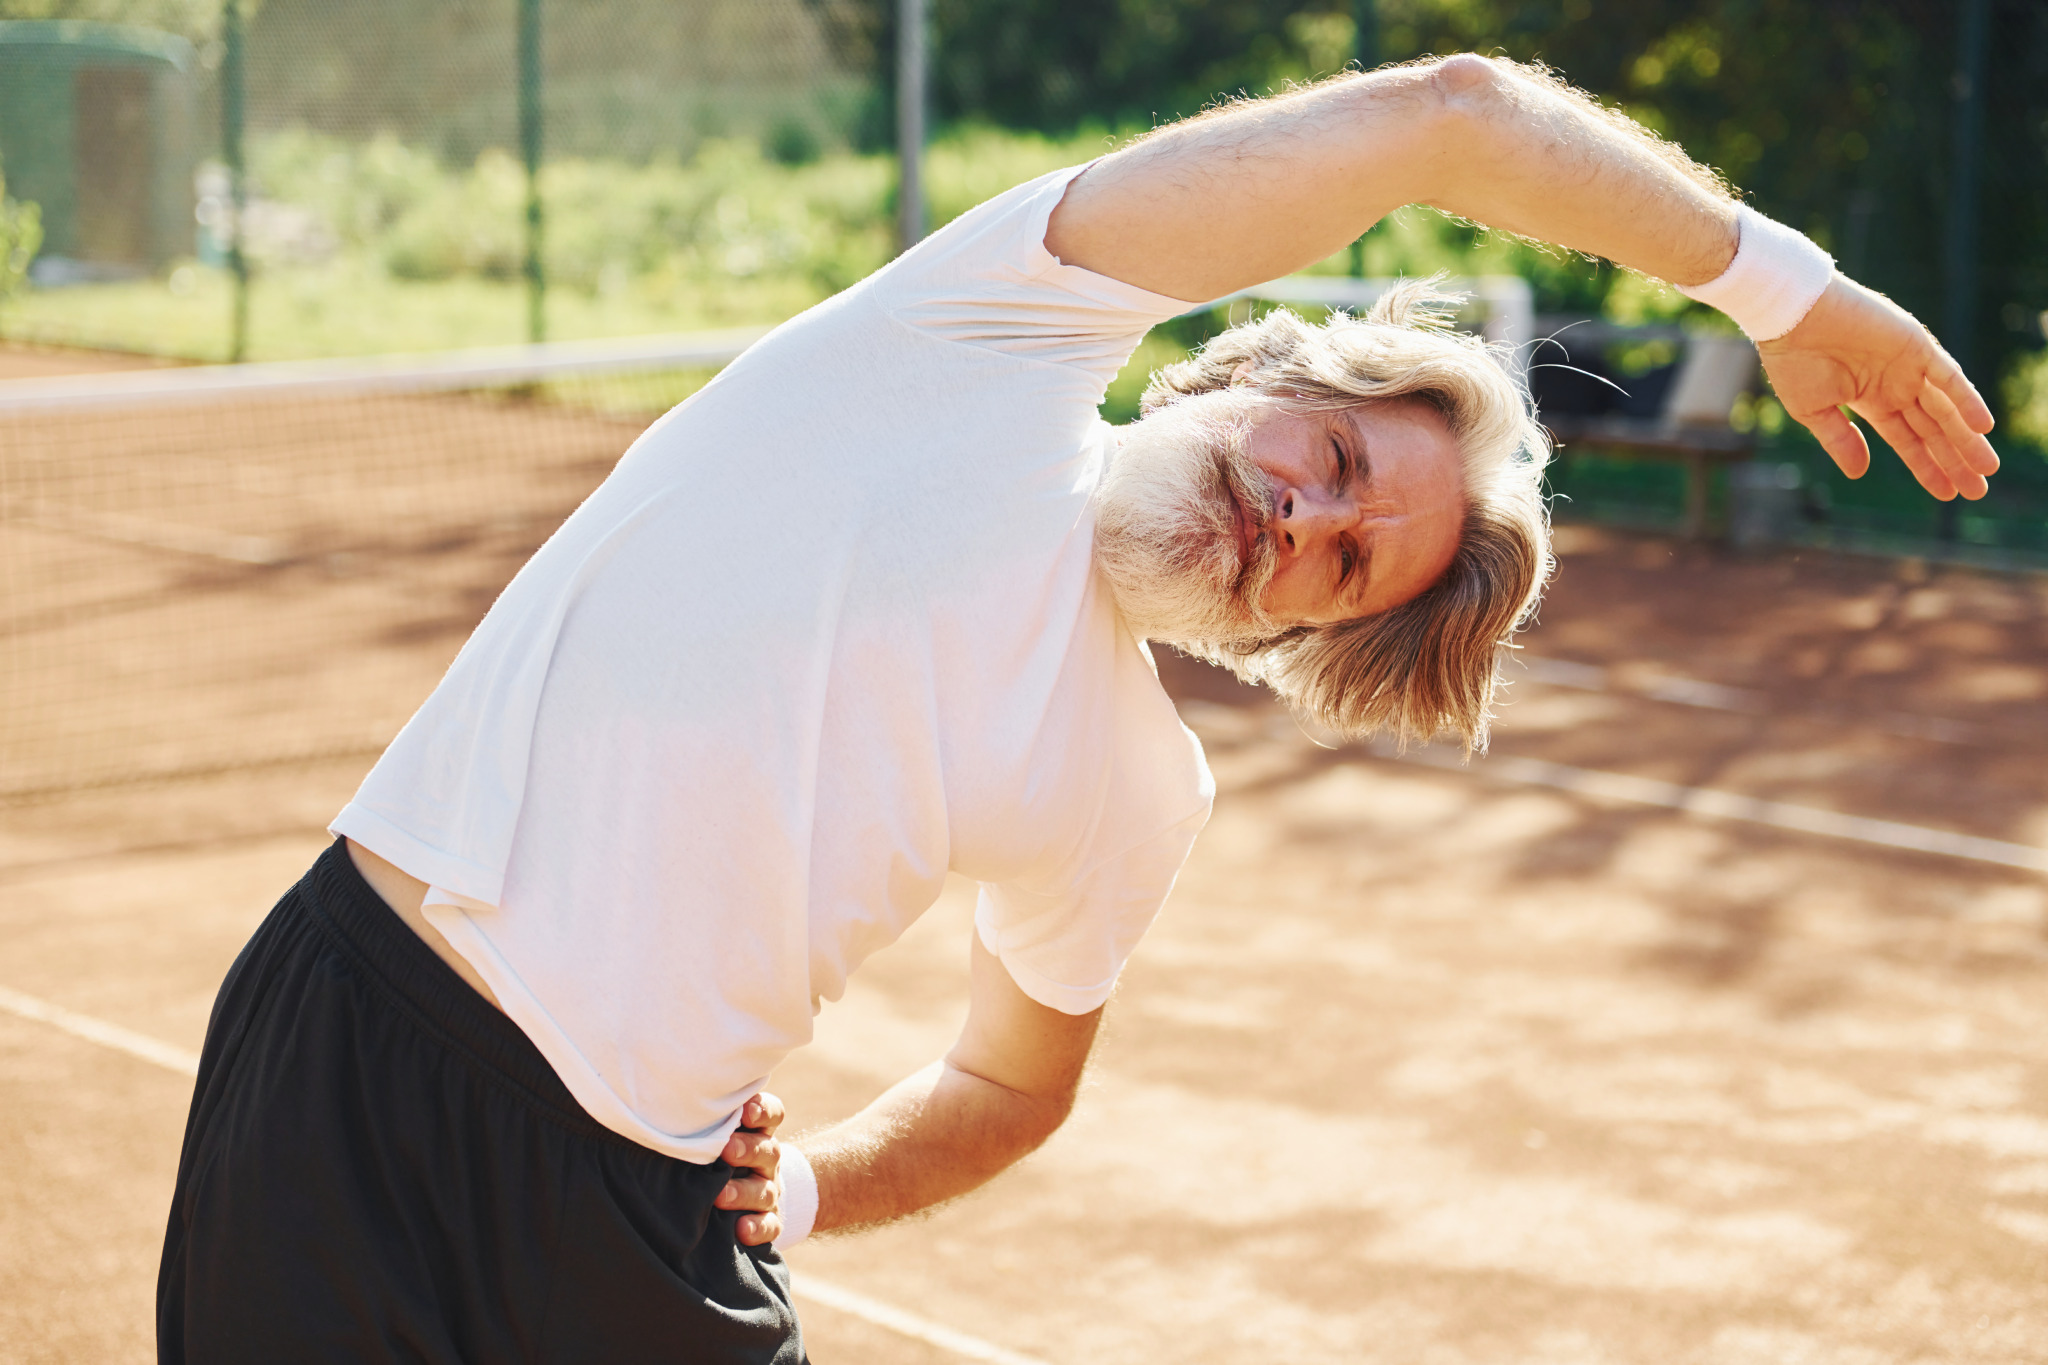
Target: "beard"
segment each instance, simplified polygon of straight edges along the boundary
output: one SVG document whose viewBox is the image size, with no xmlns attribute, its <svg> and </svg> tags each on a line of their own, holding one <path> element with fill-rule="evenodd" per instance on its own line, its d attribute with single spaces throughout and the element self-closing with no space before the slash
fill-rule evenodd
<svg viewBox="0 0 2048 1365">
<path fill-rule="evenodd" d="M 1262 402 L 1253 394 L 1225 389 L 1181 399 L 1126 426 L 1095 494 L 1094 559 L 1113 589 L 1117 605 L 1136 635 L 1209 653 L 1219 648 L 1252 646 L 1279 632 L 1259 605 L 1278 565 L 1277 549 L 1264 529 L 1273 513 L 1274 493 L 1250 454 L 1251 419 Z M 1248 524 L 1249 551 L 1240 548 L 1240 509 Z"/>
</svg>

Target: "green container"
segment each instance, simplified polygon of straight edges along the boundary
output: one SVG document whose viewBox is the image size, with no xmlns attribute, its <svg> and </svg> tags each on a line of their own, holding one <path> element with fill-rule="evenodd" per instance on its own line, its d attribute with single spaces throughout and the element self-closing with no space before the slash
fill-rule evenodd
<svg viewBox="0 0 2048 1365">
<path fill-rule="evenodd" d="M 183 38 L 147 29 L 77 21 L 0 21 L 0 161 L 10 198 L 40 203 L 45 237 L 36 275 L 48 283 L 81 278 L 110 278 L 150 272 L 194 252 L 194 178 L 197 156 L 194 121 L 195 53 Z"/>
</svg>

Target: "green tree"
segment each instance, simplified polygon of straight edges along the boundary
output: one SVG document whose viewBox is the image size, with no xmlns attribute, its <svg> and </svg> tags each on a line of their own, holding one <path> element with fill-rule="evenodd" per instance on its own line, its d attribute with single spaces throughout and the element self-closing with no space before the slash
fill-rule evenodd
<svg viewBox="0 0 2048 1365">
<path fill-rule="evenodd" d="M 1948 0 L 1382 0 L 1384 46 L 1395 57 L 1472 46 L 1550 63 L 1575 83 L 1613 102 L 1728 175 L 1760 209 L 1807 231 L 1833 251 L 1845 270 L 1875 285 L 1939 328 L 1945 317 L 1942 244 L 1955 179 L 1951 145 L 1959 6 Z M 2048 10 L 2039 0 L 1992 0 L 1979 222 L 1974 376 L 1990 396 L 1999 378 L 2042 342 L 2040 315 L 2048 306 Z"/>
<path fill-rule="evenodd" d="M 1760 209 L 1809 231 L 1856 274 L 1939 326 L 1944 318 L 1941 244 L 1951 188 L 1952 75 L 1958 38 L 1956 0 L 1377 0 L 1378 51 L 1387 61 L 1469 49 L 1544 62 L 1725 172 Z M 933 86 L 938 115 L 1062 133 L 1088 121 L 1121 127 L 1177 117 L 1240 91 L 1259 93 L 1338 69 L 1354 49 L 1353 0 L 933 0 Z M 2041 0 L 1992 0 L 1980 222 L 1975 376 L 1986 390 L 2042 341 L 2040 318 L 2048 302 L 2048 5 Z M 855 62 L 865 60 L 887 86 L 895 0 L 813 0 Z M 1615 274 L 1591 265 L 1539 271 L 1539 301 L 1550 307 L 1598 307 Z"/>
<path fill-rule="evenodd" d="M 1354 56 L 1355 31 L 1350 0 L 1051 0 L 930 0 L 934 38 L 931 83 L 935 112 L 941 119 L 972 118 L 1060 135 L 1087 123 L 1139 128 L 1192 113 L 1222 96 L 1269 91 L 1283 82 L 1335 73 Z M 873 71 L 883 112 L 893 108 L 896 0 L 806 0 L 823 18 L 843 61 Z M 877 141 L 888 141 L 887 129 L 877 128 Z"/>
</svg>

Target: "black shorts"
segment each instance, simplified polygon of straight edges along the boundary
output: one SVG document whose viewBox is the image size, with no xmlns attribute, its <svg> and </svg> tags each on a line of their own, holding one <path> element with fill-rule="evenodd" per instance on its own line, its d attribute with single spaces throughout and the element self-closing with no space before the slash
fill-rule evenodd
<svg viewBox="0 0 2048 1365">
<path fill-rule="evenodd" d="M 673 1160 L 612 1133 L 587 1116 L 524 1034 L 456 975 L 369 889 L 338 841 L 276 906 L 229 971 L 210 1021 L 180 1164 L 158 1287 L 159 1360 L 209 1365 L 339 1362 L 740 1362 L 797 1365 L 805 1358 L 784 1264 L 772 1249 L 741 1246 L 734 1213 L 713 1207 L 731 1168 Z"/>
</svg>

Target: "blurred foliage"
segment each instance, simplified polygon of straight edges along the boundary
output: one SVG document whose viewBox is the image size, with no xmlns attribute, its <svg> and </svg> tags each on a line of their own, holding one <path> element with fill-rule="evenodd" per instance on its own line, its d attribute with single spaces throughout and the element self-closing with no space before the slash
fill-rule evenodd
<svg viewBox="0 0 2048 1365">
<path fill-rule="evenodd" d="M 2031 362 L 2016 366 L 2006 378 L 2002 395 L 2006 412 L 2006 426 L 2010 433 L 2048 451 L 2048 357 L 2036 357 Z"/>
<path fill-rule="evenodd" d="M 1358 55 L 1358 14 L 1374 14 L 1375 56 L 1396 62 L 1438 51 L 1479 50 L 1547 63 L 1723 171 L 1765 211 L 1807 230 L 1861 276 L 1937 327 L 1945 326 L 1941 251 L 1950 176 L 1958 0 L 1271 0 L 932 0 L 932 96 L 939 124 L 993 125 L 1069 141 L 1086 129 L 1143 129 L 1239 93 L 1262 94 L 1340 71 Z M 583 163 L 560 183 L 626 193 L 632 233 L 700 211 L 663 200 L 662 165 L 695 164 L 699 150 L 744 135 L 786 167 L 822 166 L 840 146 L 881 149 L 890 143 L 896 0 L 551 0 L 545 10 L 549 155 Z M 305 127 L 368 144 L 384 133 L 462 170 L 463 185 L 438 189 L 436 202 L 485 239 L 500 235 L 479 217 L 503 190 L 487 149 L 512 146 L 510 6 L 486 0 L 246 0 L 253 128 Z M 2004 403 L 2043 387 L 2031 377 L 2048 298 L 2048 8 L 2044 0 L 1992 0 L 1973 372 Z M 1684 306 L 1606 266 L 1515 244 L 1499 246 L 1456 224 L 1380 228 L 1367 252 L 1371 269 L 1408 268 L 1421 235 L 1431 258 L 1453 251 L 1531 277 L 1541 310 L 1660 318 Z M 4 17 L 78 17 L 162 27 L 202 42 L 211 37 L 221 0 L 0 0 Z M 499 269 L 505 246 L 423 226 L 424 207 L 387 251 L 398 273 Z M 565 269 L 582 280 L 606 230 L 578 230 Z M 771 222 L 830 219 L 810 203 L 748 208 Z M 648 177 L 592 169 L 612 160 L 648 163 Z"/>
<path fill-rule="evenodd" d="M 29 268 L 41 246 L 43 237 L 39 204 L 21 202 L 7 196 L 4 174 L 0 174 L 0 305 L 5 305 L 18 295 L 27 281 Z"/>
<path fill-rule="evenodd" d="M 1470 49 L 1544 62 L 1722 171 L 1764 211 L 1808 231 L 1857 274 L 1939 328 L 1944 320 L 1940 257 L 1949 185 L 1958 9 L 1956 0 L 1379 0 L 1377 56 L 1388 61 Z M 1356 52 L 1355 5 L 1336 0 L 933 0 L 934 97 L 939 115 L 1056 131 L 1088 122 L 1143 126 L 1187 114 L 1239 91 L 1256 95 L 1338 71 Z M 1987 389 L 2029 362 L 2048 303 L 2048 6 L 2040 0 L 1992 0 L 1974 371 Z M 869 62 L 881 86 L 888 85 L 895 0 L 810 0 L 850 60 Z M 1561 258 L 1526 257 L 1544 310 L 1598 311 L 1617 287 L 1618 272 Z"/>
<path fill-rule="evenodd" d="M 833 151 L 793 166 L 749 139 L 704 142 L 689 160 L 558 159 L 543 166 L 550 334 L 562 339 L 782 320 L 873 272 L 893 254 L 895 167 L 890 156 Z M 500 344 L 520 333 L 523 172 L 506 152 L 488 148 L 463 169 L 386 134 L 363 142 L 296 129 L 252 138 L 246 246 L 254 267 L 252 356 L 264 359 Z M 217 359 L 226 345 L 226 278 L 222 272 L 188 261 L 158 279 L 67 286 L 24 295 L 13 332 L 45 341 Z M 1011 186 L 1092 155 L 1110 141 L 1098 130 L 1059 140 L 962 124 L 934 142 L 927 161 L 928 201 L 939 224 Z"/>
<path fill-rule="evenodd" d="M 86 21 L 137 26 L 172 33 L 200 45 L 216 37 L 221 9 L 220 0 L 0 0 L 0 20 L 54 19 Z M 245 15 L 256 12 L 262 0 L 241 0 Z"/>
<path fill-rule="evenodd" d="M 1359 13 L 1373 14 L 1378 59 L 1473 49 L 1544 62 L 1724 171 L 1764 210 L 1808 230 L 1855 273 L 1943 328 L 1942 240 L 1949 186 L 1957 0 L 1264 0 L 932 0 L 933 101 L 943 135 L 933 150 L 937 221 L 968 200 L 1239 92 L 1259 95 L 1340 71 L 1357 56 Z M 885 149 L 891 133 L 895 0 L 548 0 L 543 36 L 548 46 L 547 267 L 571 313 L 585 304 L 715 317 L 831 291 L 886 259 L 892 175 L 886 162 L 845 148 Z M 286 211 L 252 235 L 269 273 L 396 283 L 496 285 L 515 276 L 521 248 L 511 133 L 511 7 L 496 0 L 242 0 L 251 22 L 252 127 L 260 197 Z M 2048 2 L 1993 0 L 1973 369 L 2012 432 L 2048 442 L 2048 357 L 2040 352 L 2048 285 Z M 1651 322 L 1697 311 L 1671 292 L 1610 267 L 1409 209 L 1369 233 L 1359 262 L 1372 274 L 1511 270 L 1533 280 L 1539 310 Z M 0 17 L 80 17 L 165 28 L 208 46 L 221 0 L 0 0 Z"/>
<path fill-rule="evenodd" d="M 739 138 L 707 141 L 688 162 L 665 156 L 643 163 L 571 157 L 548 161 L 541 170 L 541 194 L 548 207 L 545 272 L 554 285 L 591 293 L 622 288 L 698 288 L 758 276 L 794 276 L 820 297 L 846 287 L 889 260 L 895 177 L 891 158 L 875 154 L 790 157 L 771 136 L 766 147 Z M 507 152 L 487 148 L 467 170 L 449 170 L 436 158 L 386 136 L 360 143 L 298 130 L 257 139 L 251 161 L 256 193 L 266 201 L 303 210 L 309 231 L 331 235 L 334 248 L 372 260 L 397 280 L 517 279 L 523 264 L 523 171 Z M 927 173 L 932 214 L 940 224 L 1015 184 L 1087 156 L 1103 135 L 1085 132 L 1063 141 L 962 125 L 930 148 Z M 267 247 L 251 241 L 261 265 Z"/>
<path fill-rule="evenodd" d="M 781 320 L 885 265 L 893 250 L 895 169 L 892 156 L 836 149 L 792 165 L 770 140 L 709 140 L 689 159 L 556 158 L 542 167 L 550 335 L 563 338 Z M 463 168 L 386 133 L 362 141 L 298 129 L 252 137 L 246 247 L 254 272 L 252 354 L 261 359 L 503 343 L 516 335 L 523 254 L 524 173 L 507 152 L 488 148 Z M 189 262 L 160 279 L 71 286 L 25 295 L 16 332 L 50 341 L 216 359 L 225 344 L 225 276 Z M 1130 134 L 1086 127 L 1062 139 L 960 122 L 927 148 L 927 194 L 935 226 L 1027 179 L 1099 154 Z M 1531 274 L 1560 296 L 1587 275 L 1583 263 L 1416 208 L 1391 217 L 1366 241 L 1365 266 L 1374 274 L 1494 271 Z M 1229 323 L 1228 313 L 1216 310 L 1167 323 L 1142 355 L 1172 360 Z M 1652 283 L 1627 276 L 1608 301 L 1633 317 L 1668 317 L 1686 301 Z M 1134 414 L 1137 389 L 1119 390 L 1110 408 Z M 1343 253 L 1310 269 L 1341 274 L 1350 263 Z"/>
</svg>

